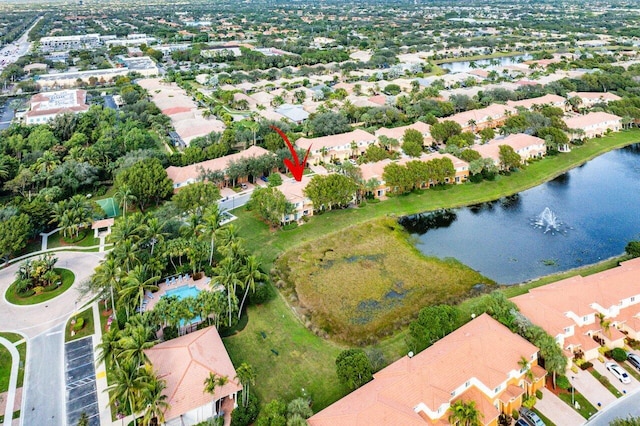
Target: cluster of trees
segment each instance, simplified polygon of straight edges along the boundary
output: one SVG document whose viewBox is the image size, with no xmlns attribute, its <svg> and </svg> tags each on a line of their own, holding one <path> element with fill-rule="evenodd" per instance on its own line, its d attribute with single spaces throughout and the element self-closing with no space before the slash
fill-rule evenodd
<svg viewBox="0 0 640 426">
<path fill-rule="evenodd" d="M 306 196 L 311 200 L 314 206 L 314 210 L 318 211 L 331 210 L 335 208 L 345 207 L 354 199 L 358 186 L 352 177 L 341 174 L 331 174 L 327 175 L 317 175 L 313 177 L 303 191 Z"/>
<path fill-rule="evenodd" d="M 391 163 L 384 168 L 383 176 L 384 180 L 390 187 L 394 193 L 402 194 L 417 189 L 444 183 L 448 180 L 452 180 L 455 175 L 455 169 L 452 162 L 449 158 L 437 158 L 428 161 L 412 160 L 403 165 L 396 163 Z"/>
<path fill-rule="evenodd" d="M 313 415 L 313 411 L 310 406 L 311 401 L 307 398 L 302 397 L 291 400 L 289 404 L 277 399 L 271 401 L 264 406 L 261 411 L 260 416 L 255 424 L 258 426 L 307 426 L 306 420 Z"/>
<path fill-rule="evenodd" d="M 248 208 L 255 211 L 258 215 L 272 227 L 280 227 L 286 217 L 294 212 L 294 206 L 288 202 L 284 194 L 275 187 L 270 186 L 265 188 L 256 188 L 252 193 Z"/>
</svg>

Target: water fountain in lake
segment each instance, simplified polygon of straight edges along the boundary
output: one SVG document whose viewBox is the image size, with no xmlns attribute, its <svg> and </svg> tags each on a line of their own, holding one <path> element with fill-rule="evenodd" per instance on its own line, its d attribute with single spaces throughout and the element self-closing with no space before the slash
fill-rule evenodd
<svg viewBox="0 0 640 426">
<path fill-rule="evenodd" d="M 559 220 L 556 215 L 549 207 L 545 207 L 543 211 L 536 217 L 531 220 L 531 224 L 536 228 L 543 229 L 545 234 L 550 233 L 554 235 L 558 233 L 566 234 L 566 230 L 567 228 L 563 222 Z"/>
</svg>

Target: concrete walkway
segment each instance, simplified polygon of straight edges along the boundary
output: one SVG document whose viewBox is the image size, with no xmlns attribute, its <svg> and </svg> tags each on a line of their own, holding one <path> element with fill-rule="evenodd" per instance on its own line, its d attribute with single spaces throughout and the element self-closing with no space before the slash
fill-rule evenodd
<svg viewBox="0 0 640 426">
<path fill-rule="evenodd" d="M 615 402 L 618 399 L 588 371 L 584 371 L 579 369 L 577 373 L 569 372 L 567 375 L 572 386 L 588 400 L 591 404 L 597 408 L 599 408 L 597 404 L 600 403 L 602 408 L 603 408 Z M 597 359 L 593 362 L 600 364 L 600 363 Z"/>
<path fill-rule="evenodd" d="M 8 340 L 0 336 L 0 343 L 9 350 L 12 360 L 11 370 L 5 412 L 5 424 L 11 424 L 11 420 L 13 417 L 15 398 L 20 358 L 16 347 Z"/>
<path fill-rule="evenodd" d="M 106 375 L 106 367 L 104 362 L 96 364 L 96 386 L 99 412 L 101 425 L 109 425 L 112 423 L 110 406 L 109 403 L 109 395 L 106 390 L 108 386 Z M 98 353 L 97 345 L 101 342 L 103 330 L 102 329 L 100 319 L 99 302 L 94 302 L 92 306 L 93 310 L 95 332 L 93 336 L 94 353 L 97 359 Z"/>
<path fill-rule="evenodd" d="M 537 401 L 535 407 L 537 409 L 545 416 L 555 424 L 559 426 L 579 426 L 584 424 L 586 420 L 572 408 L 546 388 L 542 388 L 543 398 Z"/>
<path fill-rule="evenodd" d="M 52 231 L 47 233 L 40 233 L 41 238 L 42 236 L 41 250 L 44 251 L 48 249 L 48 237 L 54 234 L 59 231 L 60 231 L 61 228 L 57 228 Z"/>
</svg>

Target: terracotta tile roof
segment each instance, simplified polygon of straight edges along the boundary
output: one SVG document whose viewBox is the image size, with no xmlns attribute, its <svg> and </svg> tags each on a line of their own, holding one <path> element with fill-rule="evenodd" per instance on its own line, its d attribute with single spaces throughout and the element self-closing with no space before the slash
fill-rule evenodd
<svg viewBox="0 0 640 426">
<path fill-rule="evenodd" d="M 488 121 L 489 116 L 495 121 L 499 120 L 505 117 L 507 112 L 514 113 L 518 112 L 513 108 L 505 105 L 497 104 L 492 104 L 484 108 L 466 111 L 452 115 L 452 116 L 440 118 L 439 121 L 442 122 L 447 120 L 457 122 L 460 126 L 464 128 L 469 126 L 468 122 L 471 120 L 475 120 L 477 124 L 479 124 Z"/>
<path fill-rule="evenodd" d="M 304 195 L 303 191 L 311 180 L 310 176 L 303 176 L 301 181 L 297 181 L 292 178 L 285 178 L 280 186 L 276 187 L 279 191 L 283 193 L 288 201 L 292 203 L 302 202 L 308 198 Z"/>
<path fill-rule="evenodd" d="M 314 150 L 318 150 L 323 147 L 332 148 L 349 144 L 354 141 L 356 142 L 363 141 L 375 141 L 377 137 L 363 130 L 357 129 L 350 132 L 310 139 L 308 138 L 301 138 L 296 141 L 296 146 L 302 149 L 306 150 L 312 145 Z"/>
<path fill-rule="evenodd" d="M 595 125 L 603 123 L 610 121 L 616 121 L 621 120 L 621 117 L 611 114 L 603 112 L 591 112 L 585 115 L 580 115 L 573 117 L 564 119 L 566 124 L 569 129 L 583 129 L 591 125 Z"/>
<path fill-rule="evenodd" d="M 622 98 L 612 93 L 606 92 L 568 92 L 567 95 L 569 98 L 578 96 L 582 99 L 594 100 L 599 100 L 601 99 L 605 101 L 616 101 Z"/>
<path fill-rule="evenodd" d="M 170 406 L 165 413 L 166 420 L 171 420 L 189 411 L 212 402 L 212 396 L 204 391 L 204 382 L 210 372 L 229 378 L 228 383 L 221 387 L 216 388 L 214 396 L 216 400 L 240 391 L 242 387 L 235 378 L 236 372 L 219 335 L 215 327 L 208 327 L 174 339 L 161 343 L 145 351 L 158 376 L 166 381 L 167 386 L 163 393 L 167 396 L 167 401 Z"/>
<path fill-rule="evenodd" d="M 523 148 L 530 147 L 537 147 L 531 153 L 536 153 L 542 150 L 546 151 L 544 139 L 543 139 L 520 133 L 518 134 L 511 134 L 506 137 L 494 139 L 483 145 L 474 145 L 469 148 L 479 152 L 482 158 L 492 158 L 497 164 L 500 160 L 499 155 L 499 147 L 502 145 L 507 145 L 512 147 L 516 151 L 522 150 Z"/>
<path fill-rule="evenodd" d="M 271 153 L 267 150 L 258 146 L 250 146 L 247 150 L 237 153 L 218 158 L 205 161 L 182 167 L 171 166 L 166 169 L 169 178 L 176 184 L 184 183 L 190 179 L 195 180 L 198 178 L 200 168 L 212 171 L 225 171 L 231 161 L 236 161 L 242 158 L 256 157 Z"/>
<path fill-rule="evenodd" d="M 564 97 L 552 94 L 548 94 L 541 97 L 534 98 L 517 101 L 507 101 L 507 105 L 514 108 L 519 107 L 523 107 L 527 109 L 531 109 L 535 105 L 548 105 L 546 104 L 557 105 L 555 104 L 563 105 L 566 100 Z"/>
<path fill-rule="evenodd" d="M 472 379 L 480 382 L 489 389 L 494 389 L 505 382 L 510 372 L 520 370 L 518 362 L 522 356 L 529 358 L 538 352 L 537 348 L 487 315 L 483 314 L 437 342 L 427 349 L 411 358 L 405 356 L 374 375 L 374 380 L 310 418 L 308 423 L 313 426 L 320 425 L 343 426 L 383 424 L 424 425 L 425 419 L 413 410 L 422 403 L 433 412 L 452 402 L 452 392 Z M 495 413 L 491 410 L 492 404 L 483 394 L 472 386 L 462 394 L 472 398 L 486 415 L 483 421 L 487 423 Z"/>
<path fill-rule="evenodd" d="M 640 258 L 624 262 L 618 267 L 585 277 L 577 276 L 532 289 L 528 293 L 511 299 L 518 306 L 522 313 L 534 323 L 539 325 L 553 336 L 564 333 L 564 328 L 576 324 L 572 319 L 565 315 L 570 312 L 579 317 L 585 316 L 599 312 L 594 305 L 598 305 L 604 309 L 613 311 L 619 308 L 619 303 L 632 297 L 636 296 L 636 303 L 627 307 L 622 308 L 620 312 L 640 312 L 640 288 L 638 284 L 638 277 L 640 273 Z M 597 322 L 586 325 L 595 331 L 600 328 Z M 576 326 L 575 335 L 580 334 Z M 634 315 L 624 314 L 627 318 Z M 609 316 L 615 320 L 617 316 Z"/>
<path fill-rule="evenodd" d="M 94 221 L 92 224 L 92 230 L 94 229 L 98 229 L 107 227 L 115 225 L 114 224 L 114 218 L 107 218 L 109 219 L 105 219 Z"/>
<path fill-rule="evenodd" d="M 403 139 L 405 131 L 408 129 L 418 130 L 422 135 L 426 134 L 430 135 L 430 126 L 424 122 L 418 121 L 410 125 L 392 128 L 379 128 L 375 133 L 375 137 L 384 136 L 395 139 L 399 141 Z"/>
<path fill-rule="evenodd" d="M 501 394 L 499 399 L 504 403 L 507 404 L 510 402 L 515 400 L 516 398 L 525 393 L 524 389 L 518 386 L 509 383 L 506 390 Z"/>
<path fill-rule="evenodd" d="M 453 401 L 461 400 L 467 403 L 473 401 L 476 403 L 476 409 L 480 412 L 482 424 L 491 424 L 498 418 L 500 413 L 498 410 L 486 396 L 483 392 L 474 387 L 472 387 Z"/>
<path fill-rule="evenodd" d="M 52 115 L 62 114 L 67 112 L 76 113 L 88 111 L 89 107 L 86 103 L 86 90 L 62 90 L 64 91 L 46 92 L 37 94 L 31 97 L 30 102 L 30 110 L 25 115 L 26 118 L 32 117 Z"/>
</svg>

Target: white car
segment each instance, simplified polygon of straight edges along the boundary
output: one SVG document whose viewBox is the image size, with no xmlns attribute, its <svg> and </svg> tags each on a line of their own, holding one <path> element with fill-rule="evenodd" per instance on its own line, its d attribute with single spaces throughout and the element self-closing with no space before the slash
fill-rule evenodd
<svg viewBox="0 0 640 426">
<path fill-rule="evenodd" d="M 631 380 L 627 372 L 621 367 L 616 363 L 612 362 L 610 362 L 605 364 L 606 368 L 619 380 L 623 383 L 627 384 L 631 383 Z"/>
</svg>

